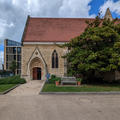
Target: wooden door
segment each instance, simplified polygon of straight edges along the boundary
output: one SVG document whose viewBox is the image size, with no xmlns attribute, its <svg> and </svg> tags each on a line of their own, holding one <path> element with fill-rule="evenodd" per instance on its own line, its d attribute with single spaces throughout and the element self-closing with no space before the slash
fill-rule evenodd
<svg viewBox="0 0 120 120">
<path fill-rule="evenodd" d="M 34 68 L 33 69 L 33 80 L 37 80 L 37 67 L 36 67 Z"/>
</svg>

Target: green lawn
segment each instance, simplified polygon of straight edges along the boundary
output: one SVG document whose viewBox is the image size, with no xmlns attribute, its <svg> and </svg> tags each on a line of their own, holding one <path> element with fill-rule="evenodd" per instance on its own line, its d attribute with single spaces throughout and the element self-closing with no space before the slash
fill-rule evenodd
<svg viewBox="0 0 120 120">
<path fill-rule="evenodd" d="M 44 88 L 43 88 L 42 92 L 105 92 L 116 91 L 120 91 L 120 85 L 88 85 L 74 86 L 60 86 L 56 87 L 55 84 L 45 84 Z"/>
<path fill-rule="evenodd" d="M 3 92 L 17 85 L 15 84 L 3 84 L 1 85 L 0 86 L 0 92 Z"/>
</svg>

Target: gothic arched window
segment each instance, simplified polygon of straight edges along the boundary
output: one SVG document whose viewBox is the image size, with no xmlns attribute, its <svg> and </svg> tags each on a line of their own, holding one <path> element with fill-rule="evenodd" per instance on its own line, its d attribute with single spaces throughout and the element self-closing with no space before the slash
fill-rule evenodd
<svg viewBox="0 0 120 120">
<path fill-rule="evenodd" d="M 52 54 L 52 68 L 58 68 L 58 55 L 55 49 Z"/>
</svg>

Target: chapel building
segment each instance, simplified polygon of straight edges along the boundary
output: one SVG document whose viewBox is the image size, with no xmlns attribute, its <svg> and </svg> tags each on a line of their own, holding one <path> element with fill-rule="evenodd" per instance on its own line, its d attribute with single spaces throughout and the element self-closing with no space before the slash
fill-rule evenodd
<svg viewBox="0 0 120 120">
<path fill-rule="evenodd" d="M 46 74 L 49 73 L 52 75 L 53 74 L 60 77 L 68 75 L 67 74 L 67 63 L 65 59 L 61 57 L 64 56 L 68 51 L 68 49 L 66 48 L 61 48 L 57 45 L 61 45 L 66 43 L 70 41 L 71 39 L 76 37 L 83 33 L 86 27 L 87 27 L 86 20 L 92 21 L 96 18 L 33 18 L 29 16 L 28 16 L 26 24 L 23 35 L 22 42 L 22 57 L 21 64 L 22 62 L 21 69 L 21 77 L 25 78 L 27 81 L 32 80 L 45 80 L 46 78 Z M 112 19 L 112 17 L 108 8 L 107 11 L 105 15 L 105 17 L 110 19 L 111 21 Z"/>
</svg>

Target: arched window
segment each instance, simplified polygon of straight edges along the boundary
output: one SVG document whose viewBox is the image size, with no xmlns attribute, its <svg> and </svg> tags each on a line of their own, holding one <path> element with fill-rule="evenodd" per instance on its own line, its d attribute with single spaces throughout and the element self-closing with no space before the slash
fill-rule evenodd
<svg viewBox="0 0 120 120">
<path fill-rule="evenodd" d="M 52 68 L 58 68 L 58 55 L 55 49 L 52 54 Z"/>
</svg>

